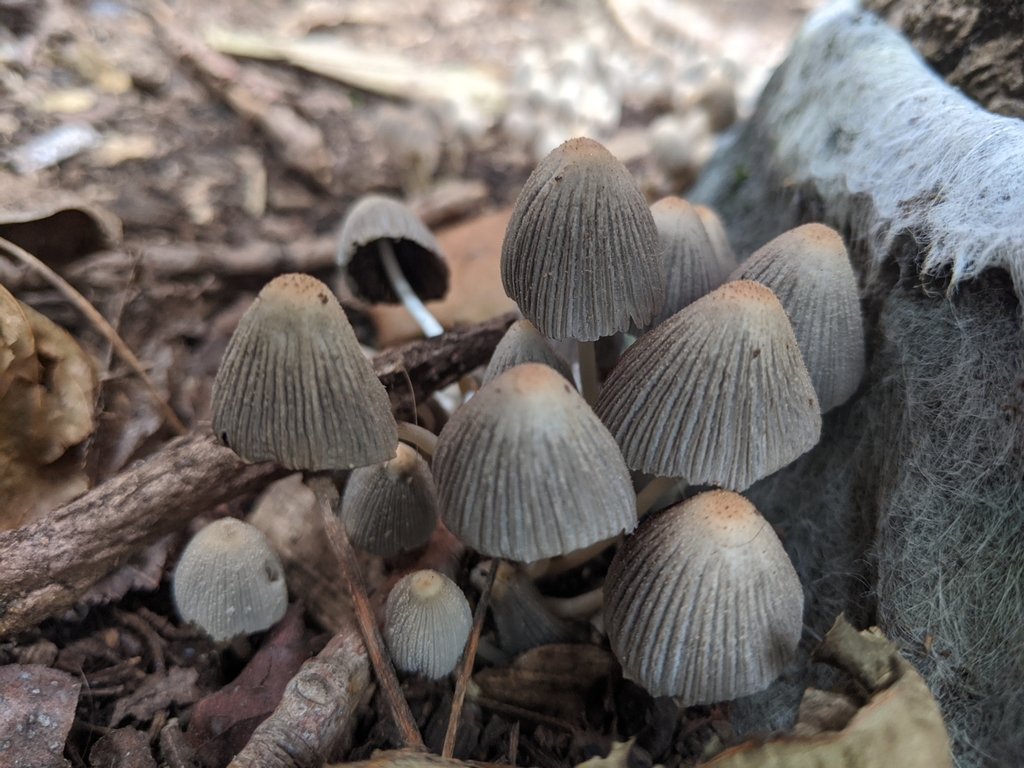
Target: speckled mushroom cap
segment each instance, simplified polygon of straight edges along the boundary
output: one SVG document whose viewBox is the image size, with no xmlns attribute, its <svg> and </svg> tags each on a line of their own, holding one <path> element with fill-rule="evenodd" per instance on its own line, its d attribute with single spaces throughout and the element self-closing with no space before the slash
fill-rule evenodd
<svg viewBox="0 0 1024 768">
<path fill-rule="evenodd" d="M 283 568 L 279 558 L 262 533 L 252 526 L 233 518 L 222 518 L 207 525 L 194 536 L 184 550 L 175 569 L 172 584 L 173 598 L 181 619 L 195 624 L 217 642 L 228 640 L 240 634 L 250 634 L 268 629 L 284 615 L 288 600 Z"/>
<path fill-rule="evenodd" d="M 458 662 L 472 626 L 472 614 L 466 597 L 452 580 L 436 571 L 422 570 L 405 576 L 395 584 L 386 602 L 384 636 L 395 664 L 404 671 L 418 673 L 432 679 L 437 679 L 449 674 Z"/>
<path fill-rule="evenodd" d="M 348 468 L 386 461 L 394 455 L 398 439 L 387 393 L 362 353 L 352 329 L 338 301 L 324 283 L 306 274 L 285 274 L 269 282 L 243 316 L 228 345 L 212 388 L 213 432 L 247 462 L 273 460 L 290 469 L 319 470 Z"/>
<path fill-rule="evenodd" d="M 700 218 L 692 205 L 680 197 L 665 197 L 650 207 L 659 233 L 666 278 L 666 300 L 653 325 L 661 322 L 679 310 L 723 284 L 736 266 L 735 257 L 721 255 L 713 246 Z"/>
<path fill-rule="evenodd" d="M 529 362 L 542 363 L 554 369 L 569 381 L 573 381 L 572 373 L 568 363 L 559 356 L 529 320 L 521 319 L 511 325 L 495 349 L 482 380 L 484 385 L 503 372 L 517 365 Z"/>
<path fill-rule="evenodd" d="M 605 582 L 604 618 L 612 648 L 625 673 L 655 696 L 677 696 L 682 707 L 731 700 L 766 688 L 792 659 L 802 631 L 803 593 L 797 574 L 771 526 L 744 497 L 730 491 L 714 490 L 696 496 L 647 519 L 615 554 Z"/>
<path fill-rule="evenodd" d="M 341 502 L 339 515 L 351 542 L 356 546 L 383 557 L 391 557 L 403 550 L 412 549 L 426 542 L 437 525 L 438 518 L 436 493 L 428 464 L 412 447 L 400 442 L 395 457 L 386 462 L 356 469 L 349 476 Z"/>
<path fill-rule="evenodd" d="M 726 230 L 720 218 L 714 210 L 701 204 L 693 206 L 705 229 L 710 241 L 720 260 L 736 264 L 736 256 L 730 244 Z"/>
<path fill-rule="evenodd" d="M 439 434 L 433 465 L 442 520 L 454 536 L 483 554 L 527 562 L 571 552 L 632 529 L 636 523 L 635 500 L 630 478 L 615 441 L 576 390 L 558 373 L 543 364 L 527 363 L 510 369 L 481 388 L 469 402 L 456 411 Z"/>
<path fill-rule="evenodd" d="M 549 338 L 591 341 L 630 328 L 630 321 L 643 328 L 660 309 L 664 299 L 664 281 L 656 229 L 647 204 L 629 171 L 600 144 L 589 138 L 575 138 L 556 148 L 537 166 L 521 192 L 508 225 L 502 247 L 501 268 L 504 290 L 519 306 L 524 316 Z"/>
<path fill-rule="evenodd" d="M 766 285 L 778 296 L 789 315 L 799 347 L 817 394 L 822 414 L 848 400 L 858 388 L 865 369 L 865 340 L 856 278 L 840 235 L 835 230 L 820 224 L 807 224 L 785 232 L 760 248 L 735 270 L 731 279 L 750 279 Z"/>
<path fill-rule="evenodd" d="M 424 301 L 442 298 L 447 293 L 449 282 L 449 269 L 436 239 L 419 218 L 403 203 L 392 198 L 372 194 L 361 197 L 349 208 L 339 234 L 336 256 L 337 265 L 343 269 L 346 280 L 355 295 L 373 303 L 398 303 L 400 299 L 392 288 L 379 257 L 378 240 L 390 239 L 399 266 L 416 294 Z"/>
<path fill-rule="evenodd" d="M 782 467 L 813 446 L 820 437 L 821 419 L 817 400 L 784 309 L 771 290 L 753 281 L 729 282 L 673 315 L 631 346 L 609 376 L 594 408 L 615 436 L 629 467 L 665 477 L 681 477 L 693 484 L 711 484 L 740 491 Z"/>
</svg>

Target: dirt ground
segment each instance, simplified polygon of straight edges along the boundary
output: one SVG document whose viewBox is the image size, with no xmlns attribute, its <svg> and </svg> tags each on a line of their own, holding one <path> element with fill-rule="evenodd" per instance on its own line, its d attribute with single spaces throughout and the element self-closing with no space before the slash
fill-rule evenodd
<svg viewBox="0 0 1024 768">
<path fill-rule="evenodd" d="M 438 233 L 453 270 L 451 296 L 434 306 L 446 327 L 476 322 L 512 308 L 498 280 L 497 258 L 509 207 L 540 156 L 568 136 L 584 131 L 606 142 L 634 173 L 648 197 L 684 192 L 719 133 L 745 113 L 812 2 L 429 0 L 181 3 L 105 0 L 0 1 L 0 235 L 29 251 L 70 282 L 114 326 L 186 428 L 202 430 L 210 417 L 210 385 L 232 329 L 261 286 L 279 272 L 307 271 L 335 286 L 362 343 L 378 350 L 416 335 L 404 310 L 368 307 L 347 293 L 334 268 L 335 233 L 348 204 L 370 190 L 405 197 Z M 33 753 L 31 765 L 226 765 L 303 660 L 323 647 L 332 630 L 312 612 L 292 611 L 277 630 L 246 648 L 216 646 L 175 616 L 167 582 L 190 530 L 166 537 L 93 589 L 65 614 L 0 639 L 0 665 L 22 665 L 54 684 L 53 726 L 67 735 L 64 746 Z M 25 426 L 25 401 L 11 399 L 0 376 L 0 531 L 25 524 L 127 469 L 165 444 L 175 431 L 148 388 L 61 290 L 36 267 L 0 257 L 0 285 L 69 333 L 45 349 L 36 323 L 39 419 Z M 607 753 L 614 741 L 637 740 L 620 758 L 631 766 L 687 764 L 732 742 L 727 707 L 679 709 L 623 680 L 606 648 L 592 646 L 557 696 L 537 694 L 566 663 L 565 651 L 550 645 L 466 703 L 456 757 L 555 768 Z M 336 758 L 356 760 L 396 743 L 378 697 L 366 697 Z M 265 700 L 239 717 L 232 712 L 251 689 L 220 703 L 197 725 L 198 702 L 229 685 L 248 662 L 263 670 L 269 652 L 277 653 Z M 403 681 L 428 746 L 438 751 L 452 695 L 451 682 Z M 608 553 L 539 587 L 547 595 L 573 596 L 601 582 Z M 390 577 L 423 558 L 438 557 L 436 547 L 390 564 L 367 556 L 368 578 L 379 600 Z M 255 498 L 247 495 L 195 520 L 191 533 L 213 517 L 247 515 Z M 323 50 L 286 48 L 310 34 L 347 54 L 345 69 Z M 475 557 L 442 549 L 469 595 L 477 595 L 467 576 Z M 705 146 L 704 153 L 673 160 L 679 146 Z M 227 54 L 242 47 L 266 59 Z M 663 134 L 648 127 L 670 116 Z"/>
</svg>

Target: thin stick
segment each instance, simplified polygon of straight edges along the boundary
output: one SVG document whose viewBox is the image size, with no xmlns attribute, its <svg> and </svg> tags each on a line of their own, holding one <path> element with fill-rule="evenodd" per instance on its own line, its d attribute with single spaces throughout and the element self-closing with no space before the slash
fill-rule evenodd
<svg viewBox="0 0 1024 768">
<path fill-rule="evenodd" d="M 398 433 L 399 439 L 412 444 L 428 456 L 433 456 L 436 448 L 437 436 L 428 430 L 420 426 L 404 421 L 397 421 Z"/>
<path fill-rule="evenodd" d="M 477 647 L 486 613 L 491 591 L 495 578 L 500 560 L 495 558 L 492 563 L 486 584 L 481 594 L 475 610 L 472 629 L 463 654 L 462 664 L 454 693 L 451 710 L 442 750 L 442 757 L 452 758 L 461 714 L 461 710 L 475 659 Z"/>
<path fill-rule="evenodd" d="M 595 346 L 593 341 L 577 341 L 577 349 L 580 371 L 580 379 L 583 397 L 589 405 L 593 405 L 596 401 L 599 393 Z"/>
<path fill-rule="evenodd" d="M 385 272 L 393 289 L 426 337 L 430 338 L 441 335 L 444 331 L 443 327 L 425 306 L 413 289 L 402 271 L 394 253 L 390 240 L 382 237 L 378 242 L 378 249 Z"/>
<path fill-rule="evenodd" d="M 306 483 L 315 494 L 328 538 L 339 562 L 342 577 L 351 596 L 355 615 L 366 645 L 367 651 L 381 690 L 388 704 L 405 746 L 423 747 L 423 741 L 404 695 L 401 690 L 395 671 L 376 624 L 363 583 L 355 553 L 333 510 L 333 502 L 338 496 L 336 488 L 328 475 L 318 473 L 307 476 Z"/>
<path fill-rule="evenodd" d="M 43 262 L 33 255 L 10 241 L 0 237 L 0 249 L 13 258 L 37 271 L 65 296 L 92 324 L 141 379 L 151 394 L 168 424 L 177 435 L 183 435 L 188 431 L 173 410 L 158 392 L 139 361 L 116 331 L 86 298 Z"/>
<path fill-rule="evenodd" d="M 656 501 L 677 483 L 678 478 L 654 477 L 637 495 L 636 502 L 638 519 L 642 519 Z"/>
</svg>

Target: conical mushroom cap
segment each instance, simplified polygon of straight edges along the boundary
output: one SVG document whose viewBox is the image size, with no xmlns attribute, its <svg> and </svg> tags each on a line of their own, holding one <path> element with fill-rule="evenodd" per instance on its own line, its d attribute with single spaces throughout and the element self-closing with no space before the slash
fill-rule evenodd
<svg viewBox="0 0 1024 768">
<path fill-rule="evenodd" d="M 701 221 L 716 253 L 721 261 L 736 264 L 736 256 L 730 244 L 726 230 L 720 218 L 714 210 L 698 203 L 694 209 Z"/>
<path fill-rule="evenodd" d="M 613 651 L 628 675 L 655 696 L 678 696 L 684 706 L 731 700 L 766 688 L 792 659 L 802 631 L 803 593 L 797 574 L 771 526 L 744 497 L 730 491 L 715 490 L 700 494 L 649 518 L 625 542 L 614 557 L 605 582 L 605 623 Z"/>
<path fill-rule="evenodd" d="M 693 484 L 711 484 L 740 491 L 795 459 L 819 441 L 821 421 L 817 400 L 784 309 L 770 289 L 751 281 L 729 282 L 665 320 L 628 349 L 610 375 L 594 407 L 617 440 L 629 467 L 664 477 L 681 477 Z"/>
<path fill-rule="evenodd" d="M 386 461 L 395 454 L 397 432 L 386 391 L 363 356 L 352 329 L 336 298 L 324 283 L 306 274 L 285 274 L 269 282 L 243 316 L 228 345 L 212 388 L 213 433 L 245 460 L 253 462 L 272 460 L 290 469 L 317 470 L 348 468 Z"/>
<path fill-rule="evenodd" d="M 630 328 L 630 321 L 643 328 L 660 309 L 664 298 L 664 282 L 656 230 L 649 208 L 629 171 L 596 140 L 576 137 L 552 151 L 535 169 L 519 196 L 504 237 L 501 262 L 502 280 L 506 292 L 519 306 L 523 314 L 547 337 L 591 341 Z"/>
<path fill-rule="evenodd" d="M 569 622 L 554 614 L 543 602 L 543 597 L 532 579 L 520 567 L 502 560 L 497 562 L 498 571 L 491 592 L 490 611 L 495 623 L 501 648 L 511 656 L 516 656 L 540 645 L 572 641 L 575 629 Z"/>
<path fill-rule="evenodd" d="M 856 278 L 840 235 L 835 230 L 820 224 L 807 224 L 785 232 L 760 248 L 735 270 L 731 279 L 750 279 L 766 285 L 778 296 L 789 316 L 801 353 L 817 394 L 822 414 L 848 400 L 858 388 L 865 369 L 865 340 Z"/>
<path fill-rule="evenodd" d="M 650 207 L 658 230 L 666 278 L 666 297 L 664 305 L 653 324 L 658 324 L 679 310 L 723 284 L 736 266 L 735 258 L 724 257 L 715 250 L 696 211 L 687 201 L 677 197 L 666 197 Z"/>
<path fill-rule="evenodd" d="M 483 554 L 527 562 L 571 552 L 632 529 L 636 523 L 635 501 L 629 474 L 612 437 L 580 395 L 561 375 L 543 364 L 529 363 L 510 369 L 481 388 L 445 425 L 438 438 L 433 467 L 443 522 L 456 537 Z"/>
<path fill-rule="evenodd" d="M 431 232 L 409 208 L 397 200 L 379 195 L 364 195 L 349 208 L 339 235 L 336 258 L 354 295 L 374 303 L 398 303 L 400 299 L 392 287 L 379 257 L 378 240 L 390 240 L 399 266 L 416 294 L 424 301 L 442 298 L 449 288 L 449 269 L 438 244 Z"/>
<path fill-rule="evenodd" d="M 395 458 L 383 463 L 355 469 L 349 476 L 342 499 L 339 515 L 352 544 L 383 557 L 391 557 L 403 550 L 413 549 L 427 541 L 438 523 L 436 492 L 428 465 L 414 449 L 403 443 L 399 443 Z"/>
<path fill-rule="evenodd" d="M 217 642 L 228 640 L 239 634 L 250 634 L 268 629 L 283 616 L 287 608 L 287 590 L 281 561 L 262 533 L 252 526 L 233 518 L 222 518 L 207 525 L 194 536 L 183 552 L 175 569 L 172 585 L 173 598 L 179 614 L 184 621 L 193 622 Z"/>
<path fill-rule="evenodd" d="M 572 383 L 573 379 L 570 367 L 552 348 L 545 338 L 541 335 L 529 320 L 521 319 L 512 324 L 496 347 L 481 382 L 486 384 L 501 373 L 523 363 L 534 362 L 547 365 L 555 370 Z"/>
<path fill-rule="evenodd" d="M 472 614 L 466 597 L 453 581 L 440 573 L 430 570 L 421 570 L 403 577 L 393 588 L 386 603 L 384 634 L 387 645 L 396 665 L 404 671 L 422 674 L 430 679 L 438 679 L 450 673 L 460 658 L 472 625 Z"/>
</svg>

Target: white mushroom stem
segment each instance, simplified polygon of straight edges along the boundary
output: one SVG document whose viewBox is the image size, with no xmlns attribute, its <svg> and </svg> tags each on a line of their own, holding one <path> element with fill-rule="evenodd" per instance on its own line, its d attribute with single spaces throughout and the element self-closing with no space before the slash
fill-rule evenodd
<svg viewBox="0 0 1024 768">
<path fill-rule="evenodd" d="M 534 580 L 553 577 L 579 566 L 591 559 L 619 540 L 619 535 L 595 543 L 587 547 L 559 556 L 542 559 L 525 565 L 525 572 Z"/>
<path fill-rule="evenodd" d="M 599 393 L 597 363 L 596 364 L 595 342 L 591 341 L 577 341 L 577 350 L 580 372 L 580 380 L 583 396 L 587 403 L 592 406 L 596 401 Z"/>
<path fill-rule="evenodd" d="M 390 241 L 386 238 L 380 238 L 377 243 L 382 265 L 391 285 L 401 301 L 423 332 L 425 336 L 429 338 L 439 336 L 444 332 L 443 327 L 425 306 L 410 285 L 399 265 Z"/>
<path fill-rule="evenodd" d="M 637 495 L 636 502 L 638 519 L 642 519 L 651 509 L 655 502 L 665 493 L 674 487 L 678 481 L 679 482 L 678 478 L 662 477 L 654 477 Z"/>
<path fill-rule="evenodd" d="M 405 421 L 398 421 L 397 424 L 399 439 L 412 445 L 419 449 L 428 456 L 433 456 L 436 448 L 437 439 L 437 435 L 422 427 Z"/>
<path fill-rule="evenodd" d="M 557 616 L 568 619 L 579 618 L 588 618 L 598 612 L 603 607 L 603 587 L 599 587 L 587 592 L 570 598 L 560 598 L 546 597 L 544 602 L 549 610 Z"/>
</svg>

